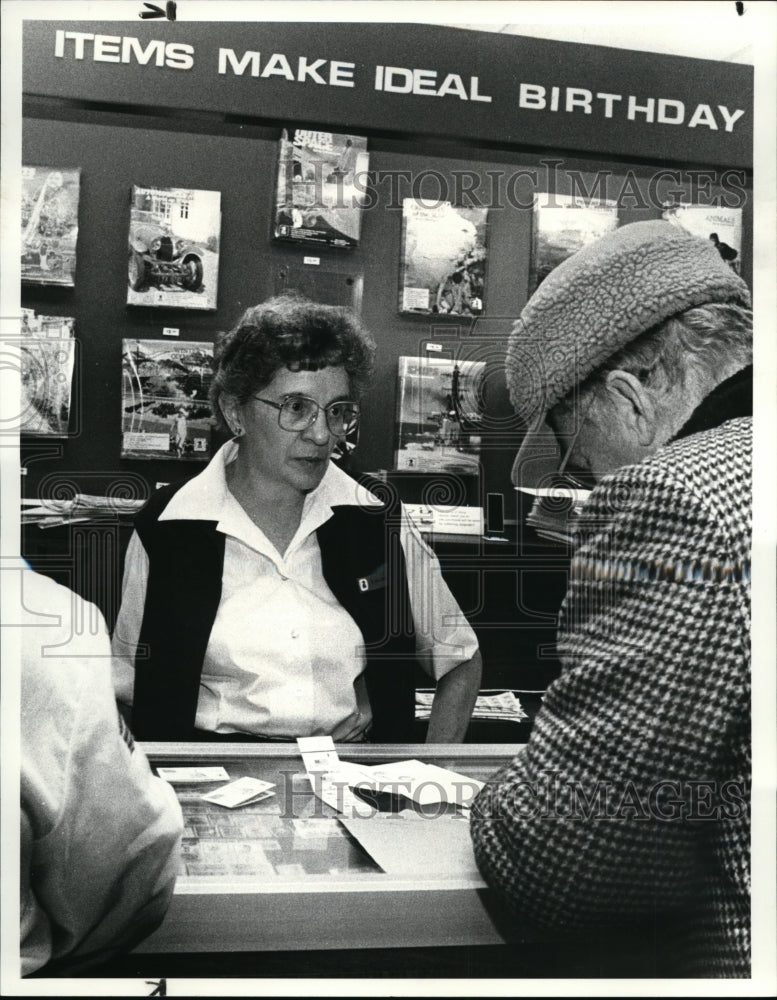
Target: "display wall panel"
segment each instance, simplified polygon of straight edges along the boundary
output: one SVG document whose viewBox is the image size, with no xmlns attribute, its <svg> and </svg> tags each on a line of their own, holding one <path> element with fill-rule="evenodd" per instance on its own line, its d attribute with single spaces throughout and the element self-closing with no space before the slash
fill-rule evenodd
<svg viewBox="0 0 777 1000">
<path fill-rule="evenodd" d="M 25 440 L 21 457 L 28 468 L 25 492 L 33 497 L 41 479 L 59 473 L 71 483 L 94 473 L 108 476 L 128 466 L 120 457 L 121 340 L 133 338 L 161 339 L 164 327 L 178 328 L 180 340 L 212 341 L 217 331 L 231 327 L 245 308 L 275 293 L 279 266 L 303 267 L 307 249 L 271 241 L 278 131 L 267 125 L 228 125 L 207 121 L 175 119 L 71 109 L 68 122 L 27 116 L 23 130 L 23 155 L 25 162 L 54 162 L 82 168 L 78 280 L 74 289 L 23 288 L 22 305 L 50 315 L 74 315 L 81 349 L 72 391 L 80 431 L 69 440 L 46 447 Z M 425 355 L 428 343 L 489 363 L 487 386 L 488 423 L 481 447 L 481 474 L 464 483 L 468 502 L 481 503 L 487 492 L 510 490 L 510 468 L 520 438 L 504 384 L 503 355 L 509 328 L 526 302 L 530 277 L 533 195 L 539 191 L 594 192 L 618 199 L 620 224 L 661 215 L 656 195 L 681 190 L 689 200 L 700 191 L 698 176 L 682 169 L 656 187 L 655 179 L 662 166 L 510 149 L 479 149 L 473 144 L 372 135 L 368 139 L 374 180 L 363 219 L 361 245 L 351 250 L 315 248 L 322 269 L 344 274 L 363 273 L 362 318 L 377 342 L 376 378 L 363 406 L 362 434 L 353 467 L 362 470 L 391 469 L 395 444 L 394 419 L 398 356 Z M 218 298 L 215 311 L 207 313 L 126 305 L 129 202 L 133 183 L 220 190 L 222 217 Z M 489 206 L 489 265 L 484 314 L 479 318 L 414 316 L 398 313 L 402 197 L 413 195 Z M 710 193 L 744 201 L 743 277 L 752 280 L 752 212 L 747 174 L 716 171 Z M 148 487 L 195 474 L 185 463 L 148 461 L 140 471 Z M 409 482 L 406 499 L 416 499 Z M 96 492 L 83 482 L 81 492 Z"/>
</svg>

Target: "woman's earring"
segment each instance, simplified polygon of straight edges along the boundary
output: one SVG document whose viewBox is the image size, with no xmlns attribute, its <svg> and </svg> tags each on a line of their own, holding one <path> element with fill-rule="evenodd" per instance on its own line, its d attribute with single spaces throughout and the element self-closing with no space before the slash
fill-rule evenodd
<svg viewBox="0 0 777 1000">
<path fill-rule="evenodd" d="M 244 430 L 241 426 L 237 424 L 230 428 L 230 429 L 234 437 L 239 438 L 244 434 Z"/>
</svg>

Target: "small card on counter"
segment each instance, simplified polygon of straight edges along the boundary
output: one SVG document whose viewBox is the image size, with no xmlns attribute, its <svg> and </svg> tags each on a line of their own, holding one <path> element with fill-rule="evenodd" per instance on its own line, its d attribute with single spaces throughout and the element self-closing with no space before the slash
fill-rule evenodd
<svg viewBox="0 0 777 1000">
<path fill-rule="evenodd" d="M 302 757 L 305 768 L 308 773 L 334 772 L 340 764 L 338 755 L 331 736 L 324 736 L 320 737 L 297 737 L 297 745 Z"/>
<path fill-rule="evenodd" d="M 258 802 L 273 795 L 274 784 L 258 779 L 247 776 L 236 780 L 214 791 L 202 796 L 202 800 L 228 808 L 234 808 Z"/>
<path fill-rule="evenodd" d="M 157 767 L 156 771 L 159 777 L 170 783 L 185 784 L 205 783 L 229 780 L 229 775 L 225 768 L 220 766 L 190 766 L 188 767 Z"/>
</svg>

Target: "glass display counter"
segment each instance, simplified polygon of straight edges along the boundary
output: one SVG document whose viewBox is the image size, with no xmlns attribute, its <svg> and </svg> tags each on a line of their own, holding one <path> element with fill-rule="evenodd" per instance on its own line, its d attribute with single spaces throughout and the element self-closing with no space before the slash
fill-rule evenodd
<svg viewBox="0 0 777 1000">
<path fill-rule="evenodd" d="M 175 784 L 185 821 L 178 880 L 171 906 L 162 926 L 136 949 L 136 953 L 274 951 L 314 949 L 427 947 L 443 945 L 502 944 L 505 939 L 489 913 L 489 891 L 472 863 L 441 870 L 420 871 L 417 862 L 404 873 L 386 874 L 338 819 L 338 812 L 314 794 L 295 744 L 215 743 L 187 744 L 143 743 L 152 767 L 222 766 L 229 776 L 213 783 Z M 514 756 L 517 745 L 341 745 L 336 746 L 341 760 L 366 766 L 415 759 L 483 780 Z M 227 781 L 248 776 L 273 783 L 273 796 L 232 810 L 204 801 L 202 796 Z M 386 814 L 397 811 L 396 795 L 367 798 L 366 816 L 384 813 L 374 821 L 387 823 Z M 414 807 L 425 823 L 461 810 L 441 805 Z M 402 796 L 402 807 L 412 805 Z"/>
</svg>

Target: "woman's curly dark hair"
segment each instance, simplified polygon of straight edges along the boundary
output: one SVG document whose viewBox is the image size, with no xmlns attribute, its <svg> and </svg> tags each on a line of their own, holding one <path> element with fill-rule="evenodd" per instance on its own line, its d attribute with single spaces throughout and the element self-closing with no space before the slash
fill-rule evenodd
<svg viewBox="0 0 777 1000">
<path fill-rule="evenodd" d="M 353 397 L 358 399 L 372 375 L 375 344 L 350 309 L 316 303 L 299 295 L 284 294 L 247 309 L 231 331 L 219 335 L 215 348 L 215 372 L 210 391 L 214 422 L 222 429 L 227 425 L 220 405 L 223 396 L 231 396 L 241 405 L 270 383 L 278 370 L 315 370 L 329 366 L 344 367 Z"/>
</svg>

